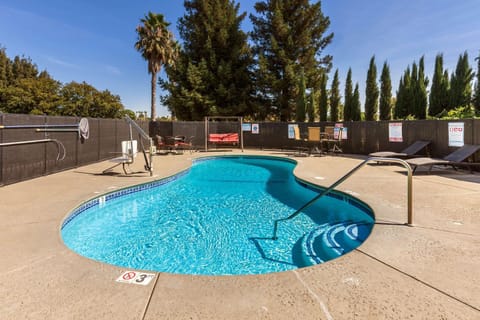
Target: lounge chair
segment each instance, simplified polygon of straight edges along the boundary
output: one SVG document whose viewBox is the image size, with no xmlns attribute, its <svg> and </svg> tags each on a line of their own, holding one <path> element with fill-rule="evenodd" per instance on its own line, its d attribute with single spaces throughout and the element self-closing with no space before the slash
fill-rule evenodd
<svg viewBox="0 0 480 320">
<path fill-rule="evenodd" d="M 438 165 L 452 166 L 456 170 L 460 166 L 469 166 L 471 171 L 471 166 L 480 166 L 480 163 L 463 162 L 473 156 L 476 152 L 480 150 L 480 145 L 469 145 L 467 144 L 462 147 L 449 154 L 441 159 L 436 158 L 422 157 L 407 159 L 406 162 L 410 164 L 413 168 L 413 174 L 419 166 L 429 166 L 428 172 L 430 173 L 433 166 Z"/>
<path fill-rule="evenodd" d="M 424 140 L 418 140 L 400 152 L 384 151 L 377 152 L 371 153 L 368 155 L 371 157 L 404 158 L 408 158 L 415 157 L 416 154 L 426 148 L 431 142 L 432 141 Z"/>
<path fill-rule="evenodd" d="M 116 163 L 115 165 L 109 168 L 105 169 L 102 173 L 104 174 L 109 172 L 113 170 L 113 168 L 118 167 L 116 166 L 122 165 L 124 173 L 128 175 L 128 171 L 126 169 L 126 165 L 128 166 L 133 163 L 136 156 L 138 152 L 137 145 L 137 141 L 135 140 L 129 140 L 127 141 L 123 141 L 121 142 L 122 150 L 122 156 L 111 159 L 108 161 Z"/>
</svg>

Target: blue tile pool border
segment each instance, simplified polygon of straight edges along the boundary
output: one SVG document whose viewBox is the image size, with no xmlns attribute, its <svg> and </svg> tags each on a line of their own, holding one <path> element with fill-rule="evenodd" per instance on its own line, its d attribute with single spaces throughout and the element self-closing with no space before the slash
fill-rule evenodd
<svg viewBox="0 0 480 320">
<path fill-rule="evenodd" d="M 172 176 L 149 182 L 133 186 L 128 187 L 99 196 L 84 203 L 77 207 L 73 210 L 71 212 L 63 222 L 61 228 L 61 230 L 76 217 L 91 208 L 120 197 L 134 193 L 150 189 L 156 188 L 156 187 L 170 183 L 182 177 L 190 172 L 190 168 L 176 174 Z"/>
</svg>

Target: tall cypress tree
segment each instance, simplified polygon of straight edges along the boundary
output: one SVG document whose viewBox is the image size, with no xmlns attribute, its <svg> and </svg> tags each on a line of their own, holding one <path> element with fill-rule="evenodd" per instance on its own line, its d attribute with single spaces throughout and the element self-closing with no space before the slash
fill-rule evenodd
<svg viewBox="0 0 480 320">
<path fill-rule="evenodd" d="M 361 104 L 360 100 L 359 87 L 358 83 L 356 83 L 352 99 L 352 120 L 355 121 L 360 121 L 361 119 Z"/>
<path fill-rule="evenodd" d="M 250 15 L 253 25 L 252 39 L 254 44 L 254 53 L 258 63 L 256 78 L 260 80 L 256 91 L 267 104 L 275 108 L 272 112 L 278 118 L 283 121 L 291 120 L 295 104 L 296 94 L 296 76 L 302 66 L 305 70 L 306 82 L 307 87 L 318 87 L 321 75 L 330 69 L 332 57 L 328 55 L 321 55 L 323 51 L 333 38 L 333 33 L 325 35 L 330 23 L 329 18 L 323 15 L 320 1 L 313 3 L 307 0 L 268 0 L 256 2 L 255 7 L 256 15 Z"/>
<path fill-rule="evenodd" d="M 436 55 L 434 73 L 432 80 L 432 84 L 430 89 L 429 104 L 428 114 L 431 116 L 438 116 L 442 111 L 447 109 L 449 104 L 448 93 L 449 83 L 448 72 L 445 78 L 445 72 L 447 72 L 443 70 L 443 55 L 441 54 Z"/>
<path fill-rule="evenodd" d="M 427 101 L 427 92 L 426 88 L 428 85 L 428 79 L 425 75 L 424 66 L 424 58 L 423 55 L 419 61 L 418 72 L 415 76 L 412 74 L 412 80 L 415 77 L 415 81 L 412 85 L 412 91 L 413 101 L 412 110 L 411 114 L 417 119 L 426 119 Z M 415 72 L 412 69 L 412 73 Z"/>
<path fill-rule="evenodd" d="M 250 71 L 253 62 L 247 40 L 247 34 L 241 30 L 241 24 L 247 13 L 239 13 L 239 4 L 228 0 L 188 0 L 184 2 L 186 14 L 179 19 L 178 26 L 179 32 L 183 40 L 183 46 L 176 64 L 175 68 L 165 68 L 171 82 L 161 81 L 162 87 L 167 90 L 169 94 L 163 98 L 164 102 L 175 115 L 182 120 L 199 120 L 208 115 L 242 116 L 247 115 L 255 116 L 255 111 L 252 104 L 252 75 Z M 295 90 L 297 85 L 294 81 Z"/>
<path fill-rule="evenodd" d="M 476 113 L 480 115 L 480 52 L 479 55 L 477 58 L 474 59 L 477 61 L 476 83 L 475 85 L 474 96 L 474 107 L 476 111 Z"/>
<path fill-rule="evenodd" d="M 344 121 L 349 121 L 353 120 L 352 108 L 353 92 L 352 75 L 352 71 L 350 67 L 347 73 L 347 75 L 345 84 L 344 105 Z"/>
<path fill-rule="evenodd" d="M 298 90 L 296 109 L 296 121 L 299 122 L 305 122 L 306 118 L 306 92 L 305 77 L 303 68 L 301 68 Z"/>
<path fill-rule="evenodd" d="M 403 118 L 404 110 L 403 111 L 404 102 L 404 98 L 405 94 L 404 93 L 404 89 L 403 76 L 402 76 L 399 81 L 399 85 L 396 94 L 396 98 L 395 105 L 393 111 L 393 118 L 395 119 L 399 119 Z"/>
<path fill-rule="evenodd" d="M 327 82 L 327 78 L 326 74 L 323 74 L 321 79 L 320 88 L 320 92 L 319 113 L 319 117 L 320 121 L 327 121 L 328 107 L 328 103 Z"/>
<path fill-rule="evenodd" d="M 379 91 L 376 78 L 377 76 L 377 71 L 375 63 L 375 58 L 376 57 L 372 56 L 367 74 L 366 87 L 365 91 L 366 95 L 365 100 L 365 119 L 368 121 L 372 121 L 376 120 L 376 115 L 378 111 L 378 105 Z"/>
<path fill-rule="evenodd" d="M 410 102 L 407 106 L 407 115 L 416 117 L 415 116 L 416 101 L 417 99 L 416 94 L 416 90 L 418 83 L 418 67 L 416 61 L 414 61 L 412 65 L 411 73 L 410 78 L 410 85 L 406 88 L 408 88 L 407 94 L 408 98 L 409 96 Z"/>
<path fill-rule="evenodd" d="M 467 51 L 462 55 L 460 55 L 457 63 L 455 73 L 452 74 L 451 81 L 451 85 L 449 97 L 450 99 L 450 109 L 456 109 L 454 108 L 469 106 L 471 101 L 472 93 L 472 88 L 471 83 L 474 77 L 473 71 L 469 65 Z"/>
<path fill-rule="evenodd" d="M 379 116 L 380 120 L 390 120 L 392 116 L 392 87 L 389 67 L 386 60 L 383 65 L 380 81 L 381 85 L 379 105 L 380 114 Z"/>
<path fill-rule="evenodd" d="M 404 73 L 403 77 L 401 77 L 397 93 L 397 98 L 394 111 L 394 115 L 395 119 L 404 119 L 410 114 L 409 110 L 413 100 L 411 94 L 411 76 L 410 67 L 407 67 Z"/>
<path fill-rule="evenodd" d="M 331 87 L 330 96 L 330 120 L 335 122 L 339 120 L 339 115 L 340 101 L 341 99 L 339 89 L 340 85 L 339 78 L 338 69 L 337 69 L 334 75 L 334 76 Z"/>
<path fill-rule="evenodd" d="M 316 100 L 315 93 L 314 89 L 312 88 L 310 92 L 309 99 L 309 101 L 307 105 L 307 110 L 308 122 L 315 122 L 315 112 L 317 108 L 316 104 Z"/>
</svg>

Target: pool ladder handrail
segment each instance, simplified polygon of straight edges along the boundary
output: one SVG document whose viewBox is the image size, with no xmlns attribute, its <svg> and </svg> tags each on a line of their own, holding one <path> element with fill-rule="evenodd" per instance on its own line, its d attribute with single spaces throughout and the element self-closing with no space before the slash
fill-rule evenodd
<svg viewBox="0 0 480 320">
<path fill-rule="evenodd" d="M 278 239 L 277 235 L 278 223 L 284 221 L 290 220 L 294 218 L 299 215 L 302 211 L 314 203 L 318 200 L 325 195 L 329 193 L 336 187 L 343 182 L 359 169 L 369 162 L 372 161 L 388 163 L 397 163 L 403 165 L 407 170 L 407 200 L 408 220 L 407 225 L 412 226 L 413 224 L 413 213 L 412 184 L 412 170 L 409 164 L 404 160 L 396 158 L 374 157 L 369 157 L 351 170 L 335 182 L 329 187 L 313 198 L 305 204 L 299 209 L 289 216 L 285 218 L 277 219 L 274 222 L 273 241 Z"/>
</svg>

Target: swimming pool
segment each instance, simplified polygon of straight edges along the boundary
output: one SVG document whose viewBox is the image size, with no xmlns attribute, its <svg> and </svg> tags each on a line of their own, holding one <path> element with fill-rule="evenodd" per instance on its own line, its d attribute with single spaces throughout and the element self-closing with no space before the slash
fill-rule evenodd
<svg viewBox="0 0 480 320">
<path fill-rule="evenodd" d="M 61 232 L 64 243 L 72 250 L 86 257 L 122 267 L 172 273 L 218 275 L 258 274 L 285 271 L 324 262 L 344 254 L 358 246 L 368 237 L 374 222 L 373 213 L 367 205 L 346 194 L 335 192 L 322 198 L 295 218 L 279 224 L 277 241 L 272 239 L 273 221 L 288 216 L 316 195 L 321 189 L 297 179 L 292 173 L 297 162 L 284 158 L 251 156 L 203 157 L 195 161 L 190 169 L 173 177 L 113 192 L 91 200 L 76 208 L 63 222 Z"/>
</svg>

